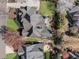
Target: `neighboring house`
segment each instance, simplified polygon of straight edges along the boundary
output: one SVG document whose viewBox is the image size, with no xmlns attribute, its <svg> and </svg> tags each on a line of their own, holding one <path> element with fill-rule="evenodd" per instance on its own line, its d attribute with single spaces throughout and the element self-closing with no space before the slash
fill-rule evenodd
<svg viewBox="0 0 79 59">
<path fill-rule="evenodd" d="M 69 12 L 71 16 L 73 23 L 73 25 L 77 26 L 79 29 L 79 6 L 76 6 L 72 8 Z"/>
<path fill-rule="evenodd" d="M 66 11 L 64 10 L 68 10 L 71 9 L 74 5 L 75 7 L 75 1 L 77 0 L 58 0 L 57 7 L 59 9 L 56 9 L 62 13 Z"/>
<path fill-rule="evenodd" d="M 13 1 L 9 0 L 11 1 L 8 0 L 7 7 L 10 8 L 8 7 L 15 8 L 20 8 L 21 6 L 25 7 L 26 6 L 32 7 L 36 7 L 38 11 L 40 7 L 40 0 L 11 0 Z"/>
<path fill-rule="evenodd" d="M 69 9 L 68 14 L 69 26 L 69 32 L 75 35 L 76 33 L 76 36 L 79 32 L 79 6 L 74 6 L 70 11 Z"/>
<path fill-rule="evenodd" d="M 27 44 L 23 45 L 18 51 L 18 53 L 19 59 L 44 59 L 44 58 L 43 45 L 44 47 L 43 43 L 39 43 L 37 44 L 31 44 L 33 45 Z"/>
</svg>

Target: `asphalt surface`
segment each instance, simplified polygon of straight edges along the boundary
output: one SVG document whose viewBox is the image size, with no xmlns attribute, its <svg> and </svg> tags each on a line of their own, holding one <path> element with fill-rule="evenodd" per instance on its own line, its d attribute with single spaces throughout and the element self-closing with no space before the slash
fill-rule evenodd
<svg viewBox="0 0 79 59">
<path fill-rule="evenodd" d="M 6 7 L 5 3 L 1 3 L 2 2 L 4 1 L 5 2 L 5 0 L 0 0 L 0 26 L 1 28 L 1 26 L 6 24 L 6 12 L 5 14 Z M 0 59 L 3 59 L 5 56 L 5 44 L 3 40 L 2 39 L 2 35 L 0 33 Z"/>
<path fill-rule="evenodd" d="M 2 36 L 0 34 L 0 59 L 3 59 L 5 56 L 5 45 L 3 39 L 2 41 Z"/>
<path fill-rule="evenodd" d="M 5 44 L 3 40 L 2 39 L 2 35 L 0 33 L 0 59 L 4 58 L 5 54 Z M 5 25 L 6 19 L 5 15 L 0 15 L 0 27 L 3 25 Z"/>
</svg>

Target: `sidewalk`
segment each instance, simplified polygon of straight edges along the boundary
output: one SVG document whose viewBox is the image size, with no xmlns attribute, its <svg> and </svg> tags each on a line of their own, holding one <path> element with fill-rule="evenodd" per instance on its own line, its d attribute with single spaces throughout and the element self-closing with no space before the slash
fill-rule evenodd
<svg viewBox="0 0 79 59">
<path fill-rule="evenodd" d="M 5 54 L 14 53 L 13 48 L 10 47 L 6 45 L 5 52 Z"/>
</svg>

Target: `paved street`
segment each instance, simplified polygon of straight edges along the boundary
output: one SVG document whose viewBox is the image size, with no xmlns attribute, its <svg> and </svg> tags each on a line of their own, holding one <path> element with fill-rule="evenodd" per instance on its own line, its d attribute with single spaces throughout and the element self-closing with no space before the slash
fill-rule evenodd
<svg viewBox="0 0 79 59">
<path fill-rule="evenodd" d="M 2 41 L 2 36 L 0 34 L 0 59 L 4 58 L 5 56 L 5 45 L 3 39 Z"/>
<path fill-rule="evenodd" d="M 0 23 L 0 27 L 5 24 L 6 20 L 6 15 L 5 11 L 6 9 L 6 5 L 3 3 L 0 3 Z M 2 39 L 2 35 L 0 33 L 0 59 L 3 59 L 5 56 L 5 45 L 3 40 Z M 0 0 L 0 1 L 1 2 L 5 1 L 6 0 L 1 0 L 3 1 Z"/>
<path fill-rule="evenodd" d="M 2 39 L 2 35 L 0 33 L 0 59 L 2 59 L 5 55 L 5 45 L 3 40 Z M 0 15 L 0 28 L 2 24 L 3 26 L 5 23 L 5 19 L 6 21 L 5 15 Z"/>
</svg>

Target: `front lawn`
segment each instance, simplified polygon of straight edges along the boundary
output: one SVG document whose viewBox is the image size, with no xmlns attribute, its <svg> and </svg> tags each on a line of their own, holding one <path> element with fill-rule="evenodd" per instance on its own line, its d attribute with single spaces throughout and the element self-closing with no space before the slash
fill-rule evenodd
<svg viewBox="0 0 79 59">
<path fill-rule="evenodd" d="M 6 55 L 5 59 L 17 59 L 16 53 L 11 53 Z"/>
<path fill-rule="evenodd" d="M 54 3 L 47 1 L 41 1 L 40 8 L 40 10 L 39 10 L 42 15 L 45 16 L 50 16 L 54 15 L 55 9 Z"/>
<path fill-rule="evenodd" d="M 10 28 L 15 30 L 18 29 L 18 25 L 16 23 L 13 19 L 7 19 L 7 23 L 6 26 Z"/>
</svg>

